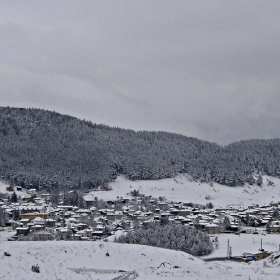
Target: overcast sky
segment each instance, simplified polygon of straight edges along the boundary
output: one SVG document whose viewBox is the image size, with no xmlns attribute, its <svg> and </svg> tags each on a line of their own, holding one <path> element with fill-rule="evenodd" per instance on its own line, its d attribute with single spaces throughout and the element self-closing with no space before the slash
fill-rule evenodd
<svg viewBox="0 0 280 280">
<path fill-rule="evenodd" d="M 99 123 L 138 130 L 150 130 L 174 132 L 222 144 L 226 144 L 234 141 L 256 138 L 280 138 L 280 1 L 260 0 L 234 0 L 230 1 L 208 0 L 168 0 L 126 0 L 97 1 L 81 0 L 0 0 L 0 106 L 44 108 Z"/>
</svg>

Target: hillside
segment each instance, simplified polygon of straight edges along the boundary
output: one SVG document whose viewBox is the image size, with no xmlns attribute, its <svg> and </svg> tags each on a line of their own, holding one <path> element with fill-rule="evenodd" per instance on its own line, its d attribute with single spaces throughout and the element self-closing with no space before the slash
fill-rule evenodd
<svg viewBox="0 0 280 280">
<path fill-rule="evenodd" d="M 109 184 L 112 189 L 111 191 L 92 191 L 85 195 L 88 198 L 97 197 L 105 201 L 118 199 L 118 197 L 129 198 L 131 190 L 139 190 L 140 193 L 157 198 L 160 197 L 165 197 L 167 200 L 177 202 L 191 203 L 205 205 L 210 202 L 214 205 L 215 208 L 221 208 L 233 206 L 239 208 L 247 207 L 253 204 L 268 205 L 272 202 L 280 201 L 280 196 L 279 192 L 280 184 L 280 179 L 267 176 L 263 176 L 263 185 L 261 186 L 245 184 L 244 186 L 229 187 L 214 182 L 211 187 L 208 183 L 202 183 L 191 181 L 189 177 L 184 174 L 180 174 L 175 177 L 157 180 L 139 180 L 133 181 L 129 180 L 122 175 L 118 177 L 115 181 Z"/>
<path fill-rule="evenodd" d="M 140 280 L 161 279 L 269 279 L 274 280 L 279 279 L 279 267 L 280 259 L 267 259 L 256 262 L 244 263 L 226 261 L 222 262 L 204 262 L 203 260 L 180 251 L 176 251 L 141 245 L 121 244 L 110 242 L 97 242 L 61 241 L 51 242 L 47 241 L 43 242 L 10 242 L 3 239 L 1 242 L 1 265 L 0 278 L 3 279 L 79 279 L 98 279 L 102 280 L 117 279 L 135 279 Z M 221 240 L 221 248 L 214 252 L 212 256 L 226 256 L 226 250 L 227 238 L 231 239 L 230 244 L 237 244 L 233 247 L 234 253 L 244 252 L 244 250 L 253 251 L 258 250 L 261 237 L 257 236 L 249 235 L 243 238 L 233 235 L 225 235 Z M 274 251 L 278 249 L 278 240 L 276 235 L 272 236 L 262 236 L 264 245 L 266 249 Z M 31 266 L 38 264 L 41 273 L 35 273 L 31 271 Z M 4 256 L 4 252 L 8 252 L 12 255 L 9 257 Z M 126 278 L 127 272 L 135 273 Z M 3 231 L 0 237 L 4 237 Z M 275 255 L 279 256 L 279 252 Z M 109 256 L 105 255 L 109 252 Z"/>
<path fill-rule="evenodd" d="M 214 182 L 230 186 L 240 186 L 246 183 L 253 184 L 262 184 L 261 175 L 255 180 L 254 174 L 276 176 L 280 175 L 280 139 L 264 140 L 252 140 L 237 142 L 224 147 L 216 144 L 194 138 L 171 133 L 161 132 L 136 131 L 94 124 L 90 122 L 54 112 L 37 109 L 31 109 L 0 107 L 0 175 L 3 180 L 12 183 L 28 188 L 53 188 L 61 186 L 75 188 L 86 187 L 93 188 L 114 181 L 121 173 L 131 180 L 155 180 L 174 177 L 180 173 L 188 173 L 194 180 L 209 183 Z"/>
</svg>

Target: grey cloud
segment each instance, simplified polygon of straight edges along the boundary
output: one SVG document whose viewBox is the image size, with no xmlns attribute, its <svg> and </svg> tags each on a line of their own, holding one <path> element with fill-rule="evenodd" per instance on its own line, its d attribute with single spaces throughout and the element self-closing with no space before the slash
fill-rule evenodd
<svg viewBox="0 0 280 280">
<path fill-rule="evenodd" d="M 162 0 L 148 1 L 76 1 L 68 0 L 50 1 L 5 1 L 0 4 L 0 88 L 2 105 L 44 108 L 111 125 L 138 130 L 165 130 L 216 142 L 223 144 L 242 139 L 279 137 L 278 124 L 280 117 L 277 107 L 279 103 L 280 69 L 279 45 L 280 41 L 279 17 L 280 5 L 279 1 L 199 1 L 166 1 Z"/>
</svg>

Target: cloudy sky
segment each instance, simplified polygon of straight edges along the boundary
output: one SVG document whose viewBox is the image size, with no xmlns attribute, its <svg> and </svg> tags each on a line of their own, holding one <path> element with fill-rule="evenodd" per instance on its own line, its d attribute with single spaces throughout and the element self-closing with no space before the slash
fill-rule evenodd
<svg viewBox="0 0 280 280">
<path fill-rule="evenodd" d="M 260 0 L 203 0 L 135 0 L 90 0 L 0 0 L 0 106 L 44 108 L 99 123 L 138 130 L 163 130 L 224 144 L 239 140 L 258 138 L 275 138 L 280 136 L 280 1 Z"/>
</svg>

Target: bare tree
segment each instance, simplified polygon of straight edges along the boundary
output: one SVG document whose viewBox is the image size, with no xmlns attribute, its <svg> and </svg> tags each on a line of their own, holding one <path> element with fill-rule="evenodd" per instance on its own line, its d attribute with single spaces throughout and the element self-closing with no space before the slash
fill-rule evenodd
<svg viewBox="0 0 280 280">
<path fill-rule="evenodd" d="M 121 211 L 123 208 L 123 203 L 121 201 L 117 200 L 116 202 L 115 200 L 114 206 L 114 210 L 117 211 Z"/>
<path fill-rule="evenodd" d="M 58 188 L 53 188 L 55 189 L 52 189 L 50 197 L 50 202 L 54 205 L 52 206 L 57 206 L 59 202 L 59 198 L 60 192 Z"/>
</svg>

